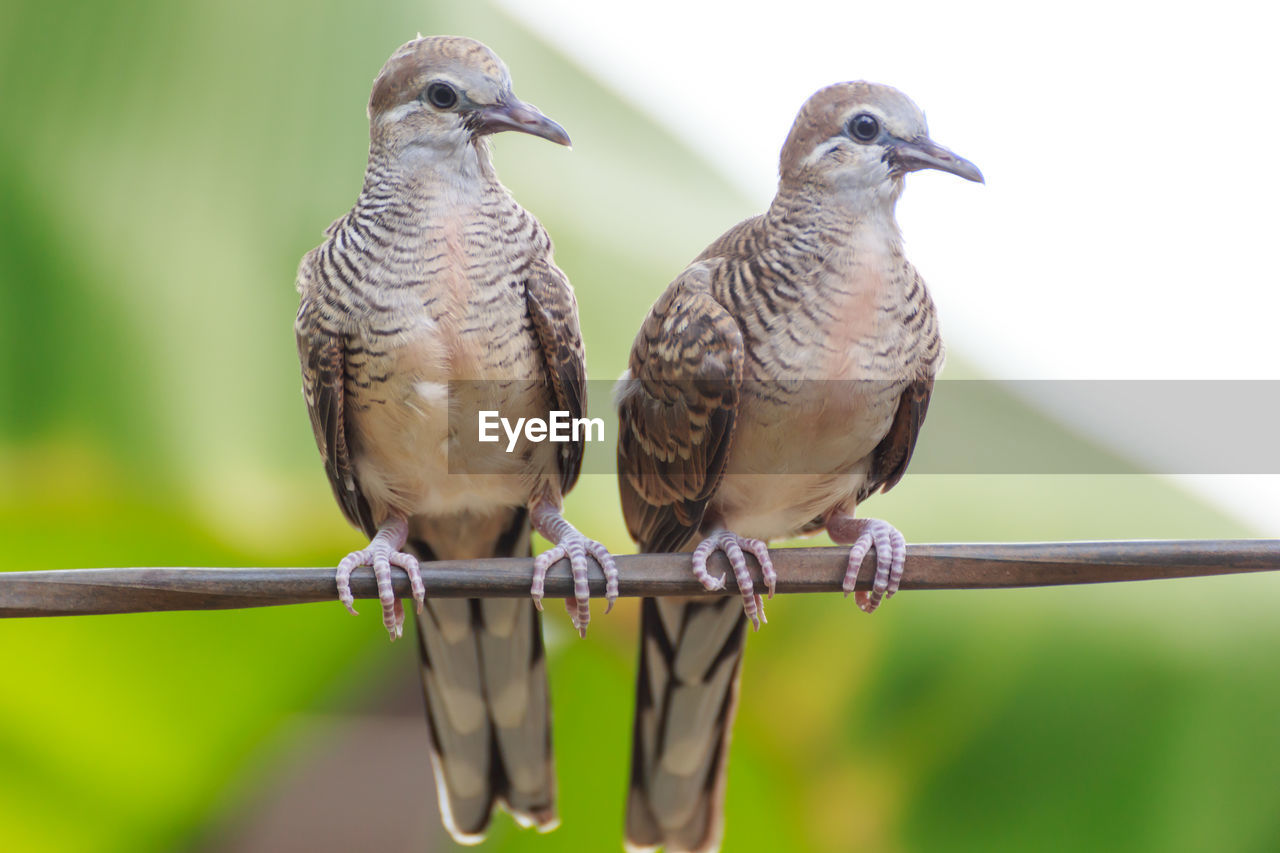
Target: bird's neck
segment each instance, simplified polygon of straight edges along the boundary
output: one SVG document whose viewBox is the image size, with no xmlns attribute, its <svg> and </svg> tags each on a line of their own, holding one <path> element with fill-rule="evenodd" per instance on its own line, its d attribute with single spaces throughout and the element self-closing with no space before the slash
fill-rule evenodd
<svg viewBox="0 0 1280 853">
<path fill-rule="evenodd" d="M 901 250 L 901 234 L 896 223 L 895 210 L 899 192 L 864 192 L 841 190 L 813 183 L 784 184 L 780 188 L 764 218 L 765 232 L 794 245 L 798 236 L 800 245 L 813 244 L 816 255 L 825 256 L 831 246 L 870 242 L 881 245 L 887 251 Z"/>
<path fill-rule="evenodd" d="M 500 185 L 489 154 L 488 146 L 483 141 L 446 147 L 412 145 L 394 149 L 374 141 L 371 147 L 361 198 L 361 203 L 376 204 L 379 200 L 396 199 L 417 209 L 434 209 L 442 205 L 454 210 L 471 206 L 478 202 L 489 188 Z"/>
</svg>

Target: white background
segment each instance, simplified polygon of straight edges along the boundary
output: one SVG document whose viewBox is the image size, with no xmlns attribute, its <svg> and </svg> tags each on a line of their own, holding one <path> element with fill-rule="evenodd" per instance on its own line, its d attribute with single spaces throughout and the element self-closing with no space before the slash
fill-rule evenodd
<svg viewBox="0 0 1280 853">
<path fill-rule="evenodd" d="M 829 3 L 801 0 L 769 4 L 651 0 L 642 4 L 584 3 L 568 0 L 499 0 L 506 9 L 680 137 L 764 208 L 775 189 L 778 151 L 799 106 L 818 87 L 845 79 L 866 79 L 898 86 L 926 110 L 932 138 L 978 164 L 988 180 L 985 188 L 938 172 L 912 174 L 898 212 L 910 258 L 929 281 L 950 347 L 994 378 L 1280 379 L 1277 343 L 1280 170 L 1280 64 L 1276 20 L 1266 4 L 1233 2 L 1206 4 L 1086 2 L 1059 5 L 913 2 Z M 1280 477 L 1184 477 L 1186 483 L 1251 522 L 1265 535 L 1280 535 Z M 1098 431 L 1086 411 L 1069 415 L 1080 426 Z M 1223 412 L 1223 434 L 1204 439 L 1230 441 L 1230 412 Z"/>
</svg>

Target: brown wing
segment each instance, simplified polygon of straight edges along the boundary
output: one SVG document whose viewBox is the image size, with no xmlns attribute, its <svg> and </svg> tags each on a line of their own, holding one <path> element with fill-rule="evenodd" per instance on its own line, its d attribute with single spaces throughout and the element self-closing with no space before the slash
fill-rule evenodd
<svg viewBox="0 0 1280 853">
<path fill-rule="evenodd" d="M 645 552 L 676 551 L 699 529 L 707 504 L 720 482 L 731 443 L 743 372 L 744 352 L 741 332 L 731 315 L 710 296 L 707 264 L 698 262 L 673 283 L 653 307 L 637 337 L 630 358 L 630 376 L 620 386 L 618 397 L 619 418 L 618 467 L 622 507 L 630 534 Z"/>
<path fill-rule="evenodd" d="M 368 503 L 359 487 L 355 474 L 347 441 L 344 403 L 346 358 L 345 341 L 340 334 L 326 330 L 321 323 L 314 303 L 304 295 L 295 326 L 303 383 L 303 392 L 317 444 L 323 458 L 326 472 L 338 503 L 347 519 L 372 539 L 377 529 Z"/>
<path fill-rule="evenodd" d="M 886 492 L 899 482 L 906 471 L 915 447 L 919 433 L 927 412 L 933 385 L 933 377 L 915 379 L 908 385 L 901 396 L 890 430 L 873 451 L 872 465 L 864 494 L 869 495 L 877 490 Z"/>
<path fill-rule="evenodd" d="M 584 349 L 579 324 L 575 297 L 566 277 L 558 268 L 548 263 L 536 266 L 534 273 L 526 283 L 526 300 L 528 312 L 542 353 L 557 409 L 568 412 L 573 419 L 584 417 L 586 404 Z M 579 475 L 584 448 L 584 441 L 561 443 L 559 466 L 562 493 L 566 493 L 573 487 Z"/>
</svg>

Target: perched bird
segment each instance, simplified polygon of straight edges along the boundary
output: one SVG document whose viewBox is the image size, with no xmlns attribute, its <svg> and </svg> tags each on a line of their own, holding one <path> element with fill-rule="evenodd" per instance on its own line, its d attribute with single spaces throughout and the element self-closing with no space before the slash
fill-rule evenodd
<svg viewBox="0 0 1280 853">
<path fill-rule="evenodd" d="M 569 146 L 565 129 L 513 95 L 507 67 L 486 45 L 460 37 L 428 37 L 408 42 L 391 56 L 374 82 L 369 107 L 371 143 L 363 187 L 352 210 L 329 226 L 324 242 L 302 259 L 296 283 L 302 299 L 295 326 L 307 407 L 333 490 L 347 519 L 371 538 L 368 547 L 344 557 L 337 570 L 338 597 L 354 613 L 349 577 L 358 566 L 373 566 L 386 627 L 394 640 L 402 633 L 404 613 L 390 582 L 392 565 L 408 572 L 418 610 L 421 665 L 435 775 L 444 823 L 459 842 L 478 842 L 496 805 L 504 805 L 520 823 L 548 831 L 557 824 L 545 662 L 539 615 L 543 576 L 550 565 L 567 556 L 575 578 L 574 623 L 584 634 L 589 617 L 587 589 L 588 554 L 607 575 L 610 606 L 616 594 L 617 572 L 608 551 L 570 526 L 562 514 L 562 498 L 578 479 L 582 444 L 521 441 L 510 453 L 503 444 L 474 441 L 475 420 L 450 421 L 451 410 L 493 409 L 508 417 L 546 417 L 551 409 L 584 415 L 584 356 L 573 290 L 552 259 L 552 244 L 541 224 L 517 203 L 496 178 L 486 136 L 510 129 Z M 535 561 L 532 600 L 424 600 L 420 560 L 530 556 L 530 525 L 556 545 Z"/>
<path fill-rule="evenodd" d="M 905 554 L 904 537 L 886 522 L 854 517 L 855 507 L 875 491 L 889 489 L 904 475 L 944 356 L 933 304 L 920 276 L 905 258 L 894 211 L 907 172 L 929 168 L 982 182 L 978 168 L 929 140 L 923 112 L 899 90 L 853 81 L 822 88 L 802 106 L 781 152 L 779 191 L 766 213 L 740 223 L 710 245 L 665 291 L 644 320 L 616 395 L 620 418 L 618 464 L 622 506 L 630 533 L 644 552 L 692 550 L 692 570 L 708 589 L 723 588 L 726 579 L 709 575 L 706 560 L 715 549 L 726 553 L 742 596 L 741 608 L 730 599 L 644 600 L 626 832 L 628 849 L 715 850 L 721 841 L 726 759 L 748 617 L 757 628 L 764 609 L 747 569 L 743 551 L 755 554 L 770 595 L 776 580 L 766 541 L 826 529 L 837 542 L 852 544 L 843 589 L 852 591 L 863 556 L 874 547 L 877 564 L 873 591 L 856 595 L 868 613 L 898 587 Z"/>
</svg>

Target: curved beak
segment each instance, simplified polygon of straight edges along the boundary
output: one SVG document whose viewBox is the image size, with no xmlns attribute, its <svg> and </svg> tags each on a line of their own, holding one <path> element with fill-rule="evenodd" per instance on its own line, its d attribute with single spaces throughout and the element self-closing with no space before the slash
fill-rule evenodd
<svg viewBox="0 0 1280 853">
<path fill-rule="evenodd" d="M 934 142 L 927 137 L 922 136 L 911 140 L 897 140 L 890 149 L 889 158 L 892 165 L 903 172 L 932 169 L 948 172 L 970 181 L 985 183 L 983 176 L 977 166 Z"/>
<path fill-rule="evenodd" d="M 566 146 L 572 146 L 570 138 L 562 126 L 544 115 L 534 107 L 521 101 L 508 93 L 499 103 L 479 108 L 475 114 L 475 135 L 485 135 L 505 131 L 515 131 L 530 134 Z"/>
</svg>

